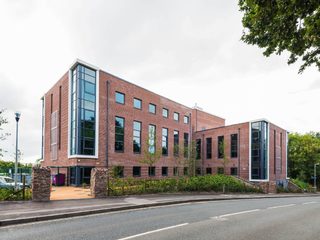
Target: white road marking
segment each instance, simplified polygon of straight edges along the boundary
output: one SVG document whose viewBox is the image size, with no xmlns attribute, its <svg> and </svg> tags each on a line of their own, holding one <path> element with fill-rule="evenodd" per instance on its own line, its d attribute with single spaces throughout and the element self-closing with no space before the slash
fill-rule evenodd
<svg viewBox="0 0 320 240">
<path fill-rule="evenodd" d="M 184 226 L 190 224 L 188 223 L 184 223 L 182 224 L 176 225 L 163 228 L 159 229 L 146 232 L 130 236 L 123 238 L 117 239 L 120 240 L 124 240 L 131 239 L 142 236 L 158 232 L 171 229 Z"/>
<path fill-rule="evenodd" d="M 301 204 L 303 205 L 314 204 L 318 202 L 313 201 L 315 202 L 307 202 Z"/>
<path fill-rule="evenodd" d="M 287 204 L 289 205 L 285 205 L 275 206 L 269 207 L 266 209 L 273 209 L 282 208 L 294 206 L 297 204 Z"/>
<path fill-rule="evenodd" d="M 221 220 L 225 218 L 226 217 L 237 215 L 249 213 L 254 212 L 260 211 L 260 209 L 255 209 L 251 210 L 243 211 L 239 212 L 226 214 L 218 216 L 212 217 L 211 217 L 212 219 Z"/>
</svg>

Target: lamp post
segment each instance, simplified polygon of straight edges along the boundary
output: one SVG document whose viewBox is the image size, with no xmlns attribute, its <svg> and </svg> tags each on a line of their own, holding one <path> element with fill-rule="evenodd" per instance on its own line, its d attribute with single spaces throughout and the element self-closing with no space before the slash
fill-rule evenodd
<svg viewBox="0 0 320 240">
<path fill-rule="evenodd" d="M 316 166 L 319 166 L 319 163 L 315 163 L 317 164 L 314 164 L 314 189 L 316 193 L 317 189 L 317 185 L 316 181 L 317 177 L 316 174 L 317 176 L 316 170 Z"/>
<path fill-rule="evenodd" d="M 17 174 L 18 166 L 18 124 L 21 114 L 20 112 L 15 112 L 16 128 L 16 148 L 15 165 L 15 174 L 14 178 L 15 186 L 15 190 L 17 190 L 17 178 L 18 172 Z"/>
</svg>

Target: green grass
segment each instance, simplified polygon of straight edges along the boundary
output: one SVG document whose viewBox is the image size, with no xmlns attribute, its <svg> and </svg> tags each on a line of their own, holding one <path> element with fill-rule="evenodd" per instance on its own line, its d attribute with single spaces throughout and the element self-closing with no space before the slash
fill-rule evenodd
<svg viewBox="0 0 320 240">
<path fill-rule="evenodd" d="M 207 176 L 185 177 L 177 178 L 155 179 L 147 179 L 121 178 L 111 179 L 109 183 L 110 195 L 123 195 L 138 194 L 151 193 L 174 192 L 198 192 L 202 191 L 209 192 L 223 192 L 223 190 L 226 192 L 261 192 L 261 190 L 253 187 L 247 186 L 242 182 L 230 176 L 222 175 L 205 175 Z"/>
<path fill-rule="evenodd" d="M 312 187 L 307 183 L 298 179 L 291 179 L 294 184 L 295 184 L 302 189 L 307 191 L 311 191 L 312 189 Z"/>
</svg>

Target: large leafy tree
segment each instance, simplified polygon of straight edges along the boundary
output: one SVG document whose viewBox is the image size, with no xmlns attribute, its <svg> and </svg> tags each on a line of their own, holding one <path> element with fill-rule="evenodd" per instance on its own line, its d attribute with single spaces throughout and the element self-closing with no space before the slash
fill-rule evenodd
<svg viewBox="0 0 320 240">
<path fill-rule="evenodd" d="M 302 73 L 307 66 L 315 65 L 320 72 L 320 0 L 239 0 L 240 11 L 244 13 L 242 20 L 244 31 L 241 39 L 247 44 L 256 45 L 264 50 L 263 54 L 267 57 L 274 53 L 279 55 L 285 50 L 289 52 L 290 56 L 288 60 L 288 64 L 294 63 L 299 59 L 303 60 L 298 73 Z"/>
<path fill-rule="evenodd" d="M 313 175 L 314 163 L 320 163 L 320 137 L 319 133 L 315 133 L 311 132 L 312 133 L 303 134 L 293 133 L 289 134 L 288 153 L 288 164 L 289 176 L 293 178 L 298 178 L 306 182 L 311 182 L 311 178 Z"/>
</svg>

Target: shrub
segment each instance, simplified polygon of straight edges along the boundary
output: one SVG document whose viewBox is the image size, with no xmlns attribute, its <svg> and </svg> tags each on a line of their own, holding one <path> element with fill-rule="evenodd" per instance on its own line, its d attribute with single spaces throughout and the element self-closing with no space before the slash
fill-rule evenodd
<svg viewBox="0 0 320 240">
<path fill-rule="evenodd" d="M 22 190 L 17 191 L 17 192 L 13 189 L 0 189 L 0 201 L 4 201 L 7 200 L 11 201 L 26 200 L 30 200 L 32 198 L 31 189 L 27 189 L 29 188 L 25 189 L 25 199 L 23 199 L 23 195 Z"/>
</svg>

